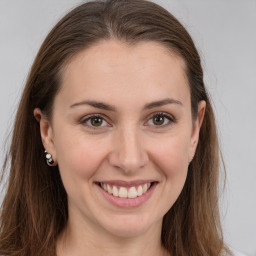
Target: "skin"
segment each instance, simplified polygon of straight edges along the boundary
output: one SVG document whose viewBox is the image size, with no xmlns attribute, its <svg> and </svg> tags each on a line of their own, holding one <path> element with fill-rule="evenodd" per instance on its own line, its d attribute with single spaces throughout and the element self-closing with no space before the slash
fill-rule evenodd
<svg viewBox="0 0 256 256">
<path fill-rule="evenodd" d="M 192 121 L 190 95 L 188 82 L 184 71 L 185 65 L 183 60 L 156 42 L 143 42 L 130 46 L 118 40 L 102 41 L 72 58 L 63 71 L 61 89 L 55 98 L 51 123 L 43 114 L 40 109 L 35 109 L 34 114 L 40 125 L 40 130 L 43 144 L 46 150 L 51 153 L 54 161 L 58 164 L 61 175 L 68 197 L 69 220 L 67 226 L 59 238 L 57 245 L 57 255 L 126 255 L 169 255 L 161 246 L 161 230 L 163 217 L 172 206 L 180 194 L 187 176 L 188 165 L 194 156 L 199 137 L 199 133 L 205 110 L 205 101 L 198 102 L 198 117 Z M 103 197 L 99 187 L 95 182 L 112 180 L 132 181 L 141 180 L 152 180 L 158 182 L 148 200 L 140 206 L 124 208 L 114 205 Z M 84 104 L 76 104 L 87 100 L 99 101 L 114 107 L 115 111 L 104 110 Z M 176 101 L 149 109 L 143 109 L 146 104 L 168 98 Z M 92 123 L 87 119 L 90 114 L 100 114 L 104 118 L 100 124 L 92 129 Z M 156 123 L 156 118 L 151 116 L 162 112 L 163 124 Z M 172 120 L 166 119 L 165 114 L 171 116 Z"/>
</svg>

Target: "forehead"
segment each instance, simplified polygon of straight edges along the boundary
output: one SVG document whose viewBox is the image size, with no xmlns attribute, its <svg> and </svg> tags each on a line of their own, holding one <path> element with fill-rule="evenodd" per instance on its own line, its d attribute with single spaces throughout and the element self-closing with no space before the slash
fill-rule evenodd
<svg viewBox="0 0 256 256">
<path fill-rule="evenodd" d="M 189 92 L 189 88 L 185 71 L 185 63 L 179 56 L 159 43 L 155 42 L 142 42 L 132 45 L 118 41 L 112 40 L 107 41 L 102 41 L 79 53 L 70 60 L 63 70 L 62 75 L 61 94 L 71 101 L 82 100 L 86 97 L 96 97 L 101 100 L 108 99 L 108 95 L 113 100 L 113 95 L 117 95 L 122 102 L 122 96 L 126 98 L 129 96 L 136 98 L 140 95 L 140 100 L 154 100 L 158 97 L 162 98 L 168 96 L 167 94 L 173 94 L 176 98 L 181 98 Z"/>
<path fill-rule="evenodd" d="M 63 70 L 62 74 L 65 78 L 69 73 L 74 71 L 78 66 L 82 67 L 82 65 L 88 69 L 100 70 L 104 72 L 112 71 L 113 68 L 118 69 L 118 67 L 123 70 L 126 66 L 128 71 L 139 71 L 147 65 L 159 65 L 161 62 L 163 65 L 167 62 L 169 65 L 172 58 L 172 62 L 178 62 L 181 67 L 185 70 L 186 65 L 183 59 L 176 53 L 160 43 L 152 41 L 142 41 L 135 44 L 131 44 L 117 40 L 102 40 L 85 49 L 79 52 L 72 57 L 65 66 Z"/>
</svg>

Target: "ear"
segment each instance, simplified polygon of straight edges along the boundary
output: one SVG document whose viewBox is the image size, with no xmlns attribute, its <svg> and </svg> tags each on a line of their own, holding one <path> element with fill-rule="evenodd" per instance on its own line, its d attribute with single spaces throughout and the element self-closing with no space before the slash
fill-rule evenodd
<svg viewBox="0 0 256 256">
<path fill-rule="evenodd" d="M 35 108 L 34 111 L 34 116 L 38 122 L 40 126 L 40 132 L 43 145 L 46 151 L 52 155 L 52 158 L 54 162 L 53 166 L 57 165 L 56 152 L 54 144 L 54 138 L 52 126 L 49 121 L 42 112 L 39 108 Z"/>
<path fill-rule="evenodd" d="M 193 128 L 191 138 L 190 146 L 189 159 L 188 158 L 189 163 L 191 162 L 195 154 L 197 145 L 199 140 L 199 136 L 200 130 L 203 120 L 206 108 L 206 102 L 203 100 L 198 103 L 198 113 L 196 119 L 193 123 Z"/>
</svg>

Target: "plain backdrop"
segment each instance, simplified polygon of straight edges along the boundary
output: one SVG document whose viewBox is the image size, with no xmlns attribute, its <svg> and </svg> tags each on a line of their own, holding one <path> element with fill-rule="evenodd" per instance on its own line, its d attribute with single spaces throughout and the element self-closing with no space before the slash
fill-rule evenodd
<svg viewBox="0 0 256 256">
<path fill-rule="evenodd" d="M 228 244 L 250 256 L 256 256 L 256 120 L 256 0 L 155 0 L 155 2 L 165 7 L 178 18 L 191 34 L 199 50 L 202 60 L 205 76 L 205 82 L 214 104 L 221 144 L 227 171 L 227 185 L 221 199 L 222 218 L 225 238 Z M 4 154 L 4 143 L 11 128 L 20 95 L 33 60 L 44 38 L 60 17 L 81 1 L 73 0 L 46 0 L 42 1 L 30 0 L 0 0 L 0 135 L 1 151 L 0 160 L 2 165 Z M 1 193 L 0 200 L 4 197 Z"/>
</svg>

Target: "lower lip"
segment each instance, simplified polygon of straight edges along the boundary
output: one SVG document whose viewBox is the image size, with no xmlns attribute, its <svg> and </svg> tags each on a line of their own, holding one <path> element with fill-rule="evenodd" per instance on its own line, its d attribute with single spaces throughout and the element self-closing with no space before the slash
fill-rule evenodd
<svg viewBox="0 0 256 256">
<path fill-rule="evenodd" d="M 105 198 L 111 203 L 116 206 L 124 208 L 131 208 L 140 206 L 146 202 L 149 199 L 153 192 L 157 184 L 155 182 L 147 191 L 147 192 L 140 196 L 135 198 L 124 198 L 116 197 L 110 194 L 103 189 L 99 186 L 97 184 L 97 186 Z"/>
</svg>

